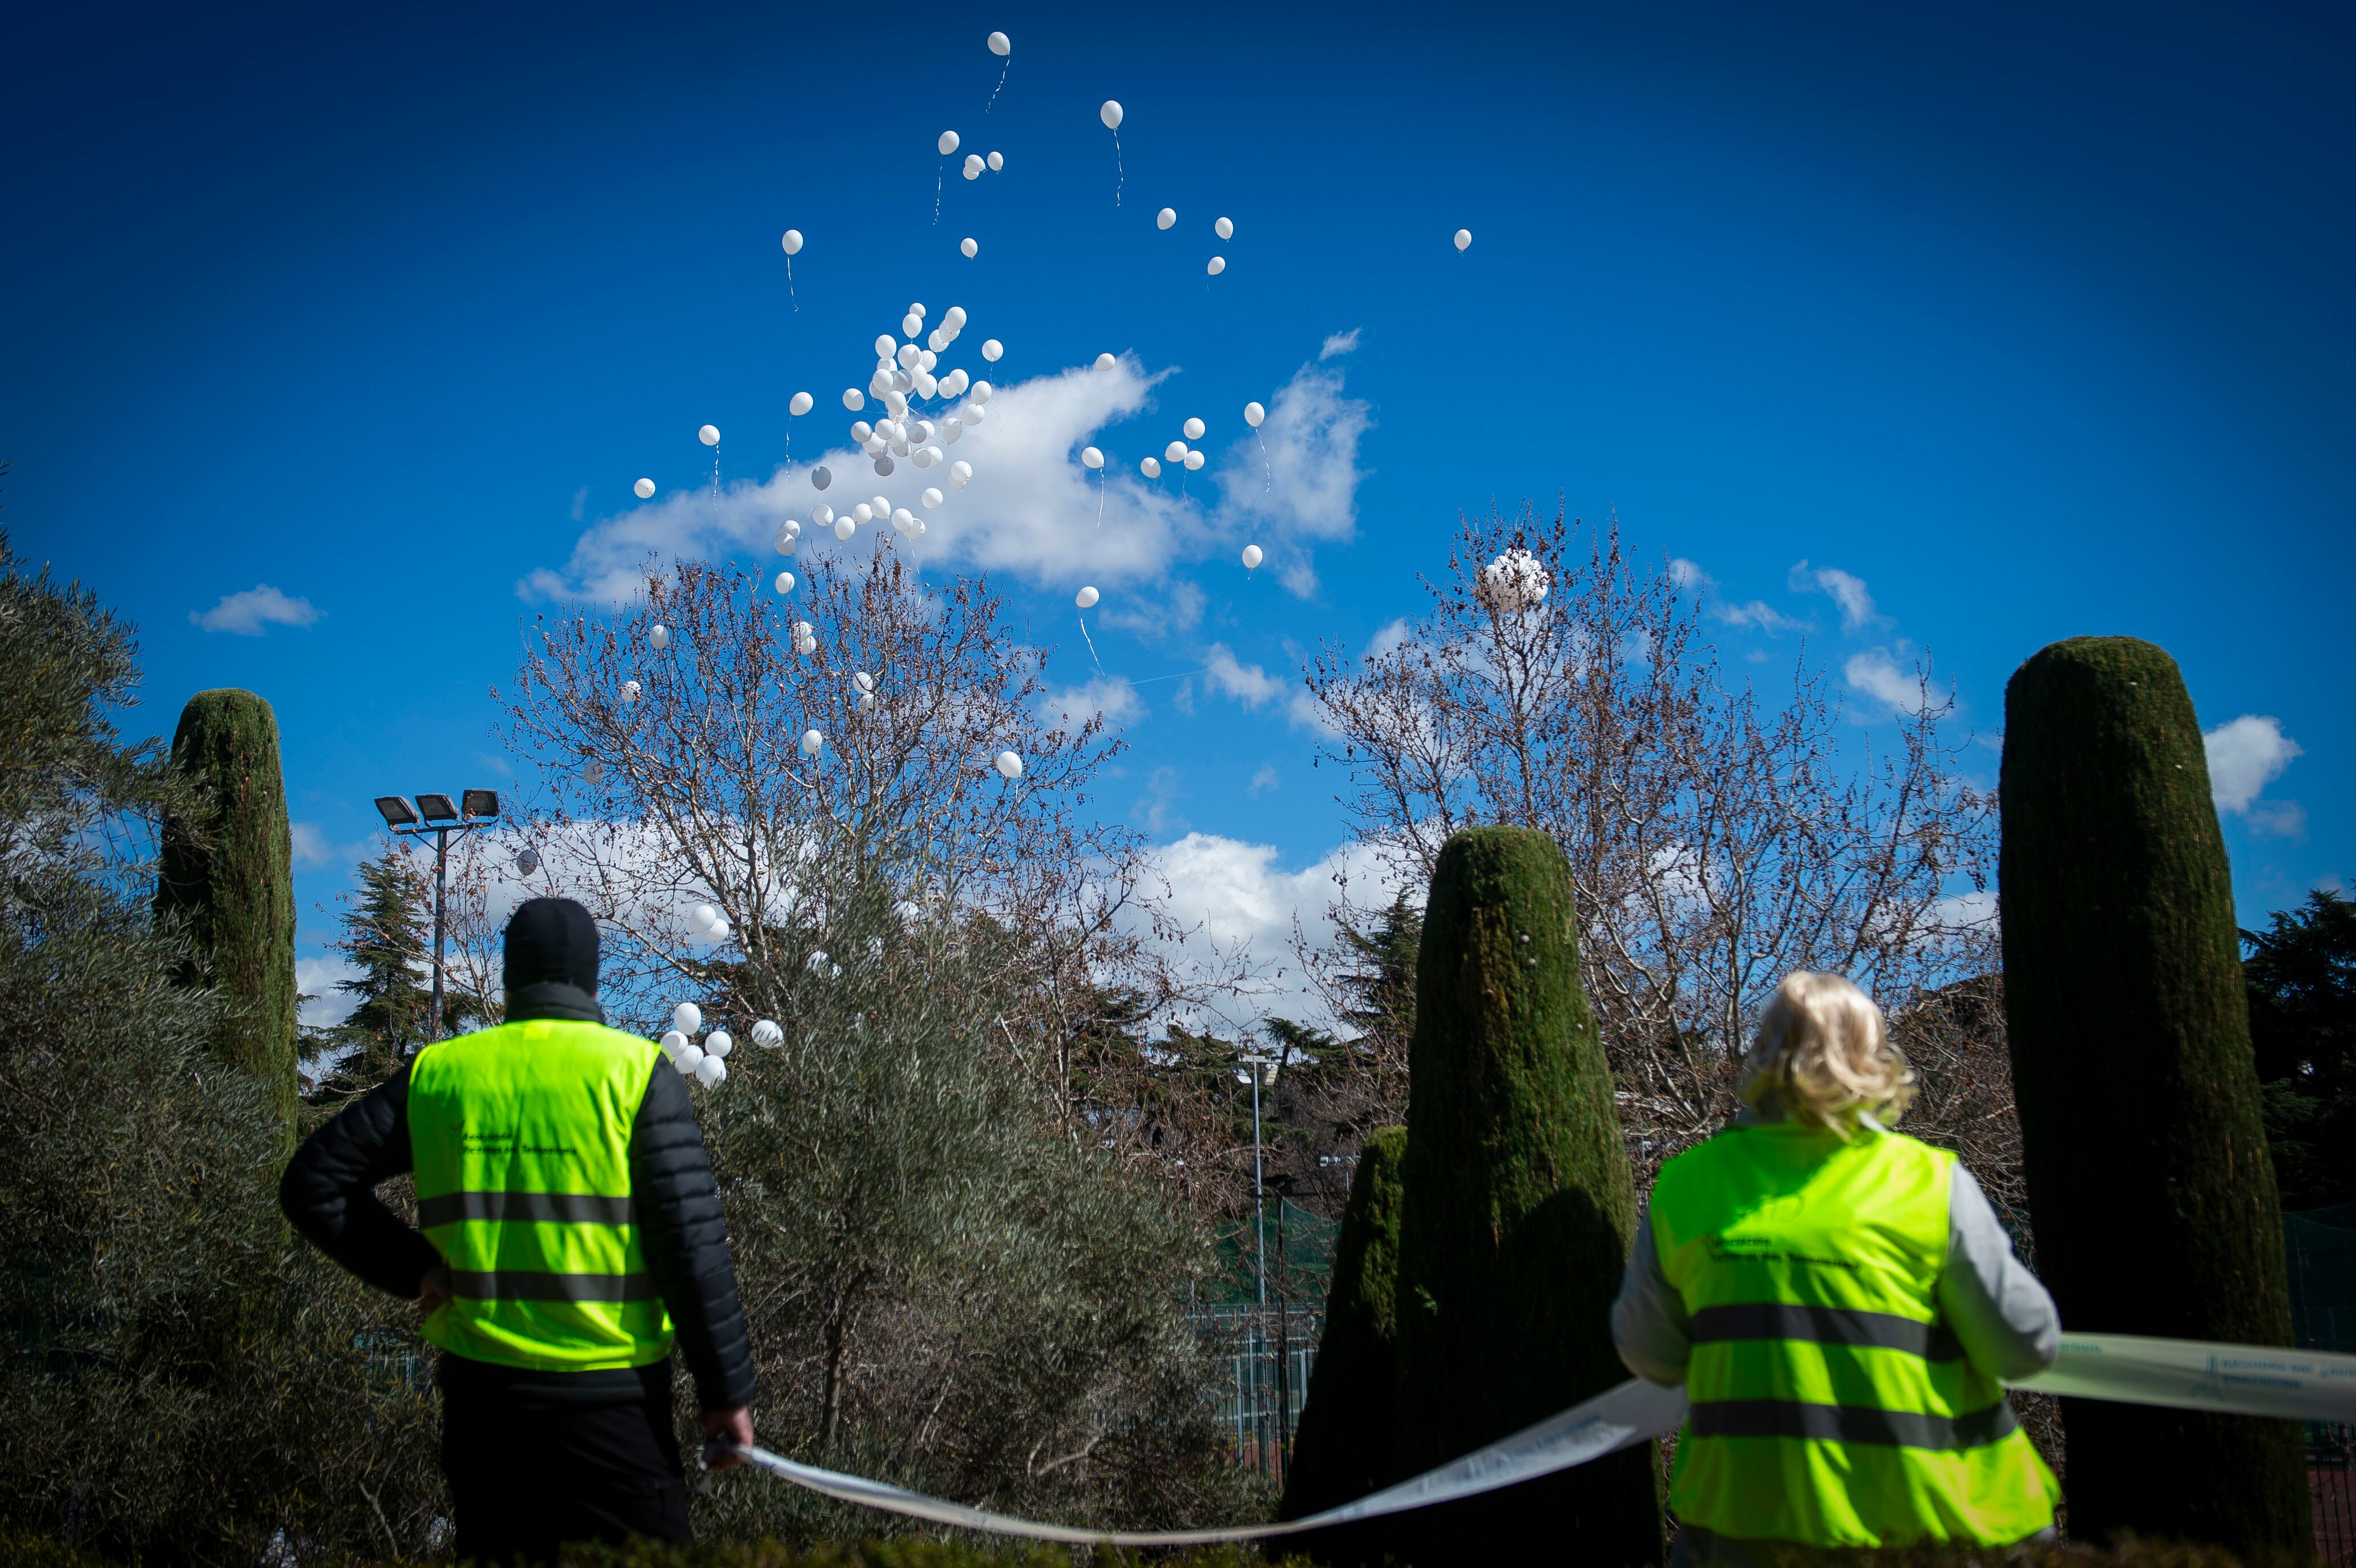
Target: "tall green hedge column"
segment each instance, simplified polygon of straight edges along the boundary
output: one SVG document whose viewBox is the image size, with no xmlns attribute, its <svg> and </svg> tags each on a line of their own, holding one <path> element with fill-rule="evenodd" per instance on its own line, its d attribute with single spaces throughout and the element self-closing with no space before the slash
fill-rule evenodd
<svg viewBox="0 0 2356 1568">
<path fill-rule="evenodd" d="M 1607 1326 L 1634 1227 L 1634 1201 L 1609 1071 L 1580 977 L 1575 914 L 1566 858 L 1550 836 L 1520 828 L 1483 828 L 1458 834 L 1442 848 L 1430 894 L 1419 965 L 1396 1302 L 1400 1376 L 1395 1467 L 1401 1477 L 1446 1461 L 1626 1380 Z M 1569 1472 L 1410 1516 L 1398 1555 L 1419 1567 L 1574 1559 L 1603 1568 L 1659 1562 L 1664 1543 L 1650 1444 Z"/>
<path fill-rule="evenodd" d="M 2194 710 L 2176 665 L 2160 648 L 2127 638 L 2080 638 L 2051 645 L 2028 660 L 2009 682 L 2002 770 L 2001 908 L 2007 1014 L 2039 1268 L 2069 1326 L 2077 1329 L 2277 1346 L 2291 1343 L 2283 1242 L 2249 1039 L 2230 876 Z M 2065 1402 L 2070 1530 L 2092 1542 L 2120 1530 L 2218 1543 L 2250 1557 L 2313 1551 L 2300 1435 L 2296 1424 L 2077 1400 Z"/>
<path fill-rule="evenodd" d="M 1372 1493 L 1396 1478 L 1391 1467 L 1398 1388 L 1394 1301 L 1405 1128 L 1393 1126 L 1370 1134 L 1362 1148 L 1338 1235 L 1324 1325 L 1300 1421 L 1278 1518 L 1303 1518 Z M 1381 1563 L 1387 1536 L 1380 1521 L 1307 1533 L 1284 1542 L 1282 1549 L 1332 1563 Z"/>
<path fill-rule="evenodd" d="M 167 823 L 162 843 L 155 904 L 158 913 L 183 916 L 228 1001 L 214 1032 L 213 1047 L 221 1058 L 263 1074 L 281 1101 L 289 1147 L 293 1140 L 296 1102 L 297 1009 L 294 949 L 295 915 L 291 882 L 291 842 L 274 714 L 267 702 L 248 692 L 222 689 L 198 693 L 185 706 L 173 742 L 172 763 L 204 789 L 204 816 L 198 822 Z"/>
</svg>

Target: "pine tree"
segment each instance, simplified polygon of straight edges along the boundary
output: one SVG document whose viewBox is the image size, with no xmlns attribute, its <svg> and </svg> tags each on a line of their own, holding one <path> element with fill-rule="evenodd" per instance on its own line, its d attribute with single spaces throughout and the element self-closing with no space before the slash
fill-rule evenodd
<svg viewBox="0 0 2356 1568">
<path fill-rule="evenodd" d="M 2009 682 L 2001 779 L 2001 916 L 2009 1041 L 2040 1265 L 2067 1324 L 2087 1330 L 2262 1345 L 2289 1345 L 2291 1327 L 2276 1189 L 2262 1126 L 2227 862 L 2194 709 L 2174 661 L 2151 643 L 2117 637 L 2070 639 L 2033 655 Z M 2068 1399 L 2063 1401 L 2072 1533 L 2096 1541 L 2118 1530 L 2214 1542 L 2249 1558 L 2313 1554 L 2299 1430 L 2294 1423 Z"/>
<path fill-rule="evenodd" d="M 2356 905 L 2327 890 L 2312 891 L 2302 908 L 2271 914 L 2266 931 L 2242 931 L 2252 1039 L 2264 1097 L 2267 1134 L 2284 1208 L 2294 1212 L 2356 1201 Z"/>
<path fill-rule="evenodd" d="M 418 968 L 429 943 L 431 886 L 426 875 L 396 844 L 389 844 L 359 867 L 359 886 L 344 896 L 340 937 L 330 945 L 359 971 L 336 987 L 359 1001 L 343 1023 L 326 1032 L 320 1045 L 343 1056 L 330 1082 L 331 1092 L 360 1092 L 383 1080 L 427 1040 L 432 1000 L 430 985 Z"/>
<path fill-rule="evenodd" d="M 1299 1424 L 1279 1519 L 1301 1519 L 1367 1495 L 1391 1481 L 1398 1374 L 1394 1301 L 1405 1128 L 1390 1126 L 1368 1135 L 1358 1160 L 1337 1240 L 1323 1331 Z M 1336 1564 L 1381 1562 L 1386 1547 L 1384 1526 L 1371 1522 L 1314 1532 L 1288 1541 L 1286 1549 Z"/>
<path fill-rule="evenodd" d="M 1420 943 L 1397 1287 L 1398 1381 L 1396 1472 L 1403 1477 L 1461 1455 L 1625 1380 L 1607 1324 L 1634 1228 L 1634 1197 L 1608 1067 L 1582 986 L 1568 861 L 1551 836 L 1531 830 L 1494 826 L 1460 832 L 1445 844 L 1435 869 Z M 1430 1509 L 1404 1529 L 1415 1539 L 1401 1554 L 1423 1568 L 1558 1557 L 1575 1541 L 1580 1560 L 1611 1566 L 1660 1562 L 1664 1543 L 1650 1444 L 1539 1481 Z"/>
<path fill-rule="evenodd" d="M 1414 1030 L 1417 962 L 1423 929 L 1423 914 L 1399 891 L 1370 932 L 1345 922 L 1339 923 L 1338 937 L 1356 964 L 1338 977 L 1351 1004 L 1341 1012 L 1341 1021 L 1378 1040 L 1403 1043 L 1410 1039 Z"/>
<path fill-rule="evenodd" d="M 196 811 L 166 819 L 155 893 L 156 913 L 183 919 L 205 961 L 205 971 L 230 1001 L 214 1027 L 213 1048 L 221 1058 L 260 1075 L 282 1114 L 290 1148 L 296 1113 L 298 1036 L 290 830 L 281 770 L 277 725 L 270 704 L 252 693 L 220 688 L 198 693 L 184 707 L 172 746 L 172 767 L 201 790 L 204 804 Z"/>
</svg>

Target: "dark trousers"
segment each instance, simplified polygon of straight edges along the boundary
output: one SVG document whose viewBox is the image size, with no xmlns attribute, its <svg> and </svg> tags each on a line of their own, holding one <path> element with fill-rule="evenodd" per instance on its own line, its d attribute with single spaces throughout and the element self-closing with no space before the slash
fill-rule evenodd
<svg viewBox="0 0 2356 1568">
<path fill-rule="evenodd" d="M 443 1463 L 454 1504 L 456 1556 L 505 1564 L 549 1562 L 564 1541 L 620 1543 L 634 1536 L 678 1545 L 691 1541 L 680 1445 L 674 1426 L 667 1376 L 644 1379 L 635 1391 L 616 1390 L 609 1374 L 575 1375 L 582 1380 L 605 1378 L 602 1387 L 572 1379 L 468 1377 L 480 1364 L 452 1367 L 445 1357 L 441 1379 L 444 1408 Z"/>
</svg>

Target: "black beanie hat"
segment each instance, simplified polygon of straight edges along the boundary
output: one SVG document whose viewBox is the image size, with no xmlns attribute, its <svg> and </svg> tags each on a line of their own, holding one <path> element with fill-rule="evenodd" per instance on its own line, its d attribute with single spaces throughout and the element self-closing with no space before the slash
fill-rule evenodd
<svg viewBox="0 0 2356 1568">
<path fill-rule="evenodd" d="M 599 937 L 595 923 L 584 908 L 568 898 L 537 897 L 521 904 L 512 915 L 505 931 L 504 985 L 511 999 L 530 986 L 552 983 L 569 985 L 592 997 L 598 986 Z"/>
</svg>

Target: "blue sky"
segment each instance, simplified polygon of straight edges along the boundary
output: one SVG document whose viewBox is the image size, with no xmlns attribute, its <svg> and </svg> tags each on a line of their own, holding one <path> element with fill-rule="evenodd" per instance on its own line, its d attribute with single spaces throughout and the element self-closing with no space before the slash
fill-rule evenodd
<svg viewBox="0 0 2356 1568">
<path fill-rule="evenodd" d="M 1799 622 L 1836 671 L 1927 649 L 1976 729 L 1997 731 L 2008 671 L 2056 637 L 2129 631 L 2176 654 L 2207 728 L 2229 725 L 2246 795 L 2226 821 L 2244 920 L 2356 871 L 2345 632 L 2356 471 L 2348 147 L 2356 145 L 2356 27 L 2344 8 L 2164 5 L 1422 8 L 1024 7 L 936 13 L 712 5 L 674 14 L 588 6 L 196 12 L 107 6 L 36 17 L 0 63 L 0 453 L 16 547 L 88 582 L 142 628 L 153 728 L 202 686 L 247 685 L 278 705 L 313 953 L 380 792 L 505 784 L 489 688 L 513 675 L 525 619 L 643 537 L 724 552 L 815 499 L 797 475 L 699 512 L 714 423 L 726 478 L 754 484 L 846 439 L 840 400 L 912 299 L 972 313 L 951 364 L 992 336 L 1043 428 L 1139 405 L 1098 436 L 1120 475 L 1097 533 L 1078 473 L 972 435 L 985 477 L 936 517 L 937 570 L 986 562 L 1069 684 L 1092 676 L 1069 607 L 1076 581 L 1106 590 L 1091 626 L 1107 671 L 1136 683 L 1120 696 L 1134 748 L 1104 803 L 1166 842 L 1188 833 L 1243 899 L 1308 897 L 1344 829 L 1287 700 L 1318 639 L 1355 647 L 1419 603 L 1461 510 L 1533 500 L 1620 521 L 1639 550 L 1697 562 L 1729 608 L 1756 602 Z M 1309 421 L 1279 519 L 1255 513 L 1247 485 L 1188 511 L 1141 499 L 1134 464 L 1200 413 L 1213 468 L 1247 463 L 1240 405 L 1288 389 Z M 1730 659 L 1794 639 L 1716 622 Z M 993 27 L 1014 39 L 1004 88 L 987 117 Z M 996 148 L 1006 168 L 967 183 L 961 156 Z M 1124 103 L 1118 177 L 1101 101 Z M 1112 351 L 1118 373 L 1043 382 Z M 1852 578 L 1872 602 L 1859 616 L 1825 588 Z M 804 231 L 789 298 L 778 234 Z M 1248 536 L 1272 558 L 1248 578 L 1234 555 Z"/>
</svg>

